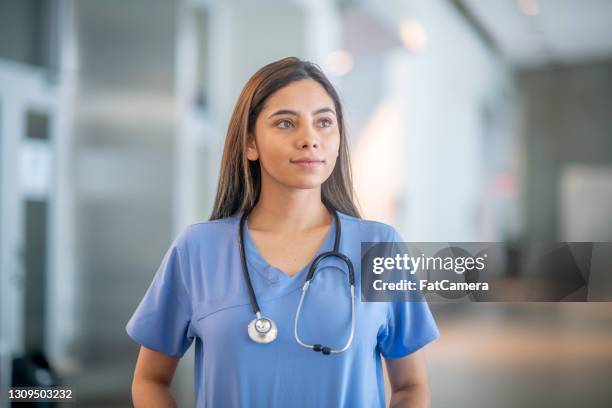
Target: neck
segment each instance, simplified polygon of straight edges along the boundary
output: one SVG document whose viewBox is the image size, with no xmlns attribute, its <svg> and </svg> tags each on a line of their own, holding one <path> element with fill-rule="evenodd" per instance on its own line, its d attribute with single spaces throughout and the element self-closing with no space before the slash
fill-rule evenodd
<svg viewBox="0 0 612 408">
<path fill-rule="evenodd" d="M 288 193 L 280 194 L 268 194 L 262 189 L 258 202 L 248 216 L 249 228 L 254 229 L 284 233 L 297 233 L 315 228 L 329 225 L 333 220 L 333 216 L 321 201 L 321 194 L 320 189 L 294 190 Z"/>
</svg>

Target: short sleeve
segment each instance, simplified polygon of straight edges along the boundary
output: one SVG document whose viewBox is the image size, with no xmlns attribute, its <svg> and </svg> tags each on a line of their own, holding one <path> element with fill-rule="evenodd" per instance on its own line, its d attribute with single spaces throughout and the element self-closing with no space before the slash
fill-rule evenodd
<svg viewBox="0 0 612 408">
<path fill-rule="evenodd" d="M 148 348 L 171 356 L 182 357 L 193 341 L 190 324 L 192 314 L 190 297 L 184 283 L 184 274 L 189 270 L 185 250 L 180 244 L 180 235 L 168 249 L 149 287 L 134 313 L 126 325 L 126 330 L 129 336 L 138 343 Z"/>
<path fill-rule="evenodd" d="M 418 350 L 438 338 L 440 334 L 432 314 L 426 301 L 410 301 L 388 302 L 388 306 L 387 325 L 383 327 L 378 336 L 378 347 L 383 357 L 390 359 L 400 358 L 408 355 Z M 392 238 L 388 241 L 393 242 L 405 242 L 400 234 L 394 229 L 392 229 Z"/>
</svg>

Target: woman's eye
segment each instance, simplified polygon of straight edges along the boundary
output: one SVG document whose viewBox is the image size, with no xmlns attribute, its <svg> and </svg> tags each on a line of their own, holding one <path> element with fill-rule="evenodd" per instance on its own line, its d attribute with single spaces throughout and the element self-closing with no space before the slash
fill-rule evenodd
<svg viewBox="0 0 612 408">
<path fill-rule="evenodd" d="M 293 126 L 292 122 L 288 120 L 282 120 L 276 123 L 276 127 L 283 129 L 285 129 L 289 128 Z"/>
<path fill-rule="evenodd" d="M 329 127 L 333 125 L 333 122 L 329 119 L 323 119 L 319 122 L 321 125 L 321 127 Z"/>
</svg>

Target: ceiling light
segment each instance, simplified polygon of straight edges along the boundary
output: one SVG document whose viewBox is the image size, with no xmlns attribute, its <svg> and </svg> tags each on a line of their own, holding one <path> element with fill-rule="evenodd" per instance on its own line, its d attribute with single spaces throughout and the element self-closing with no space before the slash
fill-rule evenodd
<svg viewBox="0 0 612 408">
<path fill-rule="evenodd" d="M 415 20 L 405 20 L 400 23 L 399 32 L 400 30 L 400 37 L 403 43 L 406 48 L 412 51 L 420 51 L 424 50 L 427 46 L 427 34 L 424 28 L 420 23 Z"/>
<path fill-rule="evenodd" d="M 354 62 L 353 57 L 348 51 L 342 50 L 338 50 L 328 54 L 326 60 L 325 65 L 328 71 L 333 75 L 338 76 L 342 76 L 348 73 L 353 67 Z"/>
</svg>

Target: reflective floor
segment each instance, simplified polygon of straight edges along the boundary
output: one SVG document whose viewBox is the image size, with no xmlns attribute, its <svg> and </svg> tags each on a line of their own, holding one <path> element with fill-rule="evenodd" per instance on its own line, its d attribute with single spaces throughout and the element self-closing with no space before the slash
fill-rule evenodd
<svg viewBox="0 0 612 408">
<path fill-rule="evenodd" d="M 432 305 L 441 333 L 441 338 L 430 346 L 427 354 L 434 407 L 612 407 L 612 303 L 565 303 L 553 304 L 541 303 L 521 304 L 471 303 L 463 305 Z"/>
</svg>

